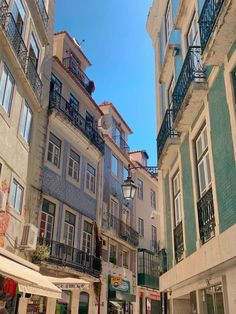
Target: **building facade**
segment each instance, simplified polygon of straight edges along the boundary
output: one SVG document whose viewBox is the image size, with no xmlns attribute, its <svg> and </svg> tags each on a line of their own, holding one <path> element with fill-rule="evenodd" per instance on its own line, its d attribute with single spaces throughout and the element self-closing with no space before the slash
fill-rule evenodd
<svg viewBox="0 0 236 314">
<path fill-rule="evenodd" d="M 143 149 L 138 151 L 130 152 L 129 155 L 131 161 L 136 169 L 133 178 L 137 187 L 134 201 L 134 205 L 136 213 L 136 223 L 139 236 L 139 243 L 137 253 L 137 284 L 135 310 L 134 313 L 145 314 L 156 314 L 160 313 L 160 296 L 159 289 L 158 266 L 159 236 L 160 229 L 159 218 L 159 214 L 157 206 L 157 187 L 158 183 L 157 178 L 157 167 L 148 167 L 148 154 Z"/>
<path fill-rule="evenodd" d="M 159 178 L 159 207 L 161 214 L 161 245 L 162 275 L 160 279 L 160 289 L 167 297 L 165 310 L 169 313 L 197 313 L 201 314 L 220 313 L 235 313 L 236 271 L 236 251 L 234 242 L 236 229 L 235 207 L 236 175 L 235 160 L 236 156 L 235 129 L 235 68 L 236 64 L 235 37 L 235 24 L 236 2 L 228 0 L 212 1 L 207 0 L 179 1 L 162 1 L 154 0 L 147 21 L 147 29 L 151 37 L 155 53 L 157 112 L 157 135 Z"/>
<path fill-rule="evenodd" d="M 41 273 L 50 277 L 50 280 L 62 289 L 62 299 L 54 303 L 56 312 L 61 313 L 65 311 L 72 313 L 93 313 L 97 310 L 99 294 L 99 279 L 101 271 L 100 248 L 100 240 L 96 223 L 102 190 L 101 189 L 102 170 L 104 149 L 104 142 L 98 130 L 98 120 L 102 117 L 102 112 L 96 104 L 92 97 L 92 92 L 95 84 L 86 76 L 85 71 L 90 63 L 75 40 L 66 32 L 59 32 L 54 35 L 54 54 L 52 64 L 47 132 L 43 173 L 41 213 L 39 219 L 39 250 L 45 247 L 49 248 L 49 256 L 40 266 Z"/>
<path fill-rule="evenodd" d="M 12 313 L 17 310 L 22 314 L 31 311 L 33 306 L 44 308 L 45 312 L 50 313 L 50 305 L 51 299 L 60 297 L 60 290 L 40 275 L 38 267 L 30 263 L 32 252 L 35 248 L 37 239 L 37 222 L 41 199 L 42 165 L 45 136 L 45 127 L 47 123 L 47 113 L 52 51 L 52 44 L 54 21 L 54 1 L 48 1 L 2 0 L 0 4 L 0 185 L 0 289 L 1 293 L 0 308 L 5 306 Z M 31 297 L 25 298 L 27 292 Z"/>
</svg>

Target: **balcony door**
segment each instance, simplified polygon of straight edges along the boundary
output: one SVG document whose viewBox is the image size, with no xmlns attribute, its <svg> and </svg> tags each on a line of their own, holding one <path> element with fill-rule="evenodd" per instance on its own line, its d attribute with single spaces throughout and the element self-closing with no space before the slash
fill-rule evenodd
<svg viewBox="0 0 236 314">
<path fill-rule="evenodd" d="M 37 71 L 39 56 L 39 49 L 37 43 L 33 34 L 31 34 L 30 43 L 29 51 L 30 65 L 34 66 Z"/>
<path fill-rule="evenodd" d="M 39 236 L 42 240 L 45 239 L 46 243 L 50 243 L 50 242 L 53 238 L 53 231 L 54 225 L 55 211 L 56 205 L 46 199 L 43 199 L 43 202 L 41 216 Z"/>
</svg>

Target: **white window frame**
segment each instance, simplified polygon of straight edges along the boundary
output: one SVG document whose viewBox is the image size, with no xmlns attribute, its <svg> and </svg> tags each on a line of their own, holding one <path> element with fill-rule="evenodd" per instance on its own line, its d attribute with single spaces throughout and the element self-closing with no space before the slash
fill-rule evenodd
<svg viewBox="0 0 236 314">
<path fill-rule="evenodd" d="M 139 178 L 137 178 L 137 195 L 140 200 L 143 200 L 143 180 L 142 180 Z"/>
<path fill-rule="evenodd" d="M 181 186 L 180 175 L 180 171 L 178 170 L 176 174 L 174 176 L 172 180 L 172 186 L 173 200 L 174 218 L 174 227 L 176 227 L 182 220 L 182 202 L 181 198 L 182 198 Z"/>
<path fill-rule="evenodd" d="M 96 193 L 96 168 L 89 162 L 87 162 L 86 167 L 85 184 L 85 188 L 88 193 L 94 197 Z M 89 171 L 89 167 L 90 167 L 94 170 L 94 174 L 91 173 L 91 171 Z"/>
<path fill-rule="evenodd" d="M 166 9 L 165 14 L 165 42 L 167 43 L 171 33 L 173 26 L 173 22 L 172 9 L 172 5 L 171 0 L 168 0 Z"/>
<path fill-rule="evenodd" d="M 69 178 L 73 181 L 77 183 L 79 183 L 80 179 L 80 172 L 81 160 L 80 162 L 81 157 L 74 149 L 70 147 L 68 155 L 68 167 L 67 174 Z M 78 160 L 76 160 L 73 156 L 73 154 L 77 155 L 74 157 L 78 157 Z M 77 171 L 76 169 L 77 166 Z"/>
<path fill-rule="evenodd" d="M 22 210 L 23 201 L 24 193 L 24 188 L 14 177 L 11 183 L 10 193 L 9 198 L 10 207 L 19 214 L 21 214 Z M 15 190 L 14 195 L 12 195 L 14 186 L 15 186 Z M 18 204 L 17 208 L 16 209 L 17 202 Z M 20 196 L 19 194 L 20 192 Z"/>
<path fill-rule="evenodd" d="M 81 250 L 88 254 L 92 254 L 93 246 L 93 226 L 92 222 L 89 221 L 85 219 L 83 221 L 83 227 L 81 243 Z M 86 223 L 90 224 L 92 228 L 91 233 L 85 230 L 85 225 Z M 89 248 L 88 246 L 88 241 L 90 241 L 90 246 Z M 84 242 L 85 239 L 85 244 Z M 89 239 L 90 237 L 90 240 Z"/>
<path fill-rule="evenodd" d="M 156 209 L 156 193 L 152 188 L 150 191 L 150 199 L 151 207 L 155 209 Z"/>
<path fill-rule="evenodd" d="M 0 93 L 2 88 L 2 95 L 1 99 L 0 106 L 9 117 L 11 109 L 12 106 L 14 90 L 15 86 L 15 82 L 14 78 L 8 68 L 5 64 L 3 64 L 2 69 L 1 77 L 0 82 Z M 6 94 L 6 91 L 9 84 L 11 84 L 11 86 L 10 93 Z M 5 103 L 6 99 L 8 99 L 7 104 Z"/>
<path fill-rule="evenodd" d="M 140 237 L 144 237 L 144 231 L 145 233 L 144 226 L 144 219 L 143 219 L 140 217 L 138 217 L 138 232 Z"/>
<path fill-rule="evenodd" d="M 32 128 L 32 122 L 33 116 L 32 111 L 29 105 L 25 100 L 22 107 L 22 110 L 20 124 L 20 135 L 25 141 L 28 145 L 30 143 Z"/>
<path fill-rule="evenodd" d="M 54 214 L 50 213 L 47 212 L 43 210 L 43 204 L 42 202 L 42 207 L 41 211 L 39 227 L 39 233 L 41 228 L 42 214 L 44 214 L 46 215 L 45 226 L 44 231 L 47 231 L 48 228 L 47 228 L 49 224 L 48 219 L 50 216 L 52 219 L 52 221 L 50 235 L 50 239 L 46 238 L 46 235 L 44 234 L 39 234 L 39 237 L 50 241 L 51 240 L 54 238 L 54 228 L 55 222 L 56 208 L 56 204 L 50 201 L 46 198 L 43 198 L 43 203 L 44 201 L 44 200 L 54 205 Z"/>
<path fill-rule="evenodd" d="M 66 209 L 64 211 L 63 231 L 62 238 L 63 240 L 63 244 L 64 242 L 66 246 L 67 245 L 71 247 L 74 247 L 75 245 L 75 241 L 76 235 L 75 230 L 76 232 L 76 222 L 77 218 L 76 214 L 71 212 L 70 210 Z M 75 216 L 75 220 L 74 225 L 66 221 L 66 212 L 70 213 L 71 215 Z M 68 241 L 68 234 L 72 232 L 71 231 L 72 229 L 73 231 L 73 235 L 72 244 L 69 244 Z M 65 234 L 67 234 L 67 237 L 65 237 Z M 67 227 L 67 231 L 66 233 L 66 229 Z M 69 229 L 71 228 L 71 230 Z"/>
<path fill-rule="evenodd" d="M 112 153 L 111 158 L 111 171 L 112 175 L 116 177 L 117 178 L 119 174 L 119 161 L 117 157 Z M 115 162 L 116 164 L 113 163 Z"/>
<path fill-rule="evenodd" d="M 128 175 L 128 168 L 127 167 L 123 167 L 123 182 L 127 179 Z"/>
<path fill-rule="evenodd" d="M 61 158 L 62 146 L 62 140 L 58 137 L 55 135 L 53 131 L 50 131 L 49 134 L 48 138 L 47 151 L 47 161 L 55 167 L 59 169 L 60 169 Z M 51 140 L 50 141 L 50 136 L 51 134 L 60 142 L 60 146 L 59 146 Z M 49 145 L 52 145 L 52 151 L 49 151 Z M 50 161 L 49 156 L 49 152 L 52 156 L 52 158 Z M 56 155 L 56 150 L 58 155 L 57 157 Z M 57 162 L 54 161 L 57 160 Z M 58 159 L 55 159 L 56 158 Z"/>
</svg>

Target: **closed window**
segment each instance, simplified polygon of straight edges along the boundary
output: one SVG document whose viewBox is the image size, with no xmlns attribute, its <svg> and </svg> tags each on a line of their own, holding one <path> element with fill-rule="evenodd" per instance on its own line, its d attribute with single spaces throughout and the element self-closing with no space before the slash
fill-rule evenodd
<svg viewBox="0 0 236 314">
<path fill-rule="evenodd" d="M 140 237 L 144 237 L 144 220 L 142 218 L 138 218 L 138 232 Z"/>
<path fill-rule="evenodd" d="M 56 205 L 46 199 L 43 199 L 42 211 L 41 215 L 40 228 L 40 237 L 50 241 L 53 237 L 53 229 L 54 225 L 55 211 Z"/>
<path fill-rule="evenodd" d="M 117 256 L 117 249 L 116 245 L 110 244 L 110 252 L 109 261 L 113 263 L 114 264 L 116 264 L 117 260 L 116 262 Z"/>
<path fill-rule="evenodd" d="M 112 153 L 112 164 L 111 168 L 112 170 L 112 174 L 117 177 L 118 177 L 118 160 Z"/>
<path fill-rule="evenodd" d="M 28 104 L 25 102 L 23 106 L 21 121 L 20 130 L 20 135 L 24 138 L 27 143 L 29 143 L 30 140 L 31 130 L 32 112 Z"/>
<path fill-rule="evenodd" d="M 95 180 L 96 172 L 94 167 L 93 167 L 89 164 L 87 164 L 86 182 L 86 187 L 90 192 L 95 193 Z"/>
<path fill-rule="evenodd" d="M 59 168 L 60 167 L 60 163 L 61 145 L 61 140 L 57 138 L 54 134 L 50 132 L 49 138 L 48 149 L 48 155 L 47 157 L 48 161 L 52 163 Z"/>
<path fill-rule="evenodd" d="M 154 208 L 156 208 L 156 195 L 155 190 L 154 192 L 151 188 L 150 195 L 151 207 Z"/>
<path fill-rule="evenodd" d="M 11 208 L 12 208 L 19 213 L 20 213 L 22 208 L 23 194 L 24 189 L 23 188 L 14 178 L 11 185 L 10 194 L 10 204 Z"/>
<path fill-rule="evenodd" d="M 167 4 L 167 6 L 165 16 L 165 30 L 166 42 L 168 41 L 172 28 L 173 24 L 172 19 L 172 8 L 171 1 L 169 0 Z"/>
<path fill-rule="evenodd" d="M 13 92 L 14 86 L 14 80 L 11 74 L 6 66 L 4 65 L 2 74 L 1 78 L 0 87 L 0 104 L 7 113 L 9 114 L 12 101 Z"/>
<path fill-rule="evenodd" d="M 82 242 L 82 248 L 83 252 L 88 253 L 86 254 L 91 254 L 92 248 L 92 235 L 93 225 L 90 223 L 86 221 L 84 221 L 83 237 Z"/>
<path fill-rule="evenodd" d="M 138 192 L 137 194 L 139 199 L 142 200 L 143 200 L 143 181 L 141 179 L 137 179 L 137 192 Z"/>
<path fill-rule="evenodd" d="M 129 252 L 127 251 L 123 251 L 123 255 L 122 253 L 123 259 L 123 267 L 128 268 L 129 268 Z"/>
<path fill-rule="evenodd" d="M 174 215 L 174 221 L 176 227 L 182 220 L 182 214 L 181 197 L 180 179 L 180 175 L 179 170 L 176 175 L 174 177 L 172 182 L 173 188 L 173 197 Z"/>
<path fill-rule="evenodd" d="M 68 175 L 74 179 L 74 180 L 78 182 L 79 181 L 80 163 L 80 156 L 71 149 L 70 152 L 69 160 Z"/>
<path fill-rule="evenodd" d="M 76 216 L 70 212 L 69 211 L 65 211 L 64 231 L 63 239 L 65 244 L 69 246 L 73 247 L 74 241 L 75 230 L 75 226 Z"/>
<path fill-rule="evenodd" d="M 207 131 L 205 126 L 197 138 L 195 143 L 196 147 L 197 165 L 198 181 L 199 191 L 200 197 L 202 197 L 204 193 L 208 191 L 211 186 L 211 175 L 210 170 L 209 153 L 208 148 Z"/>
</svg>

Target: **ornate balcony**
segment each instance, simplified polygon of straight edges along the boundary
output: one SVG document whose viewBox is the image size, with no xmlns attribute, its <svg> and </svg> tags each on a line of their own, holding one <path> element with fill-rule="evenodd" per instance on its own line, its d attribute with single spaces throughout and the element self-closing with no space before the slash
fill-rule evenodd
<svg viewBox="0 0 236 314">
<path fill-rule="evenodd" d="M 36 1 L 38 10 L 40 14 L 42 20 L 45 27 L 46 28 L 47 28 L 49 19 L 45 6 L 44 0 L 38 0 Z"/>
<path fill-rule="evenodd" d="M 199 225 L 200 239 L 203 245 L 205 243 L 212 238 L 215 234 L 215 222 L 214 207 L 212 191 L 211 187 L 202 197 L 198 202 L 197 204 L 198 212 L 198 219 Z"/>
<path fill-rule="evenodd" d="M 54 264 L 59 266 L 66 267 L 65 266 L 73 268 L 81 272 L 86 273 L 95 277 L 99 277 L 101 272 L 101 262 L 100 258 L 94 256 L 86 253 L 83 251 L 73 247 L 66 245 L 63 243 L 51 240 L 48 240 L 44 238 L 39 238 L 38 242 L 40 245 L 44 245 L 48 246 L 49 250 L 49 256 L 46 261 Z"/>
<path fill-rule="evenodd" d="M 202 105 L 203 100 L 206 95 L 207 91 L 207 84 L 205 78 L 205 74 L 203 68 L 201 64 L 201 47 L 197 46 L 191 46 L 189 48 L 180 73 L 173 92 L 173 113 L 174 127 L 178 131 L 186 131 L 193 122 Z"/>
<path fill-rule="evenodd" d="M 236 2 L 232 0 L 205 0 L 205 2 L 200 15 L 199 22 L 201 43 L 203 52 L 202 57 L 203 64 L 210 65 L 221 65 L 224 61 L 225 56 L 226 56 L 235 40 L 236 17 Z"/>
<path fill-rule="evenodd" d="M 175 257 L 176 263 L 180 262 L 183 258 L 184 249 L 183 238 L 183 226 L 181 221 L 174 229 L 174 239 Z"/>
<path fill-rule="evenodd" d="M 50 93 L 49 106 L 49 108 L 52 109 L 54 108 L 63 113 L 71 123 L 83 133 L 103 154 L 104 152 L 104 141 L 97 131 L 79 114 L 78 109 L 75 105 L 66 101 L 57 91 L 54 91 Z"/>
<path fill-rule="evenodd" d="M 145 249 L 138 249 L 138 285 L 141 286 L 154 289 L 158 289 L 159 288 L 159 284 L 158 269 L 159 263 L 157 255 Z"/>
<path fill-rule="evenodd" d="M 132 245 L 133 246 L 138 246 L 139 240 L 139 236 L 138 232 L 118 218 L 113 215 L 109 213 L 106 213 L 103 217 L 102 226 L 104 230 L 108 230 L 109 231 L 116 236 Z"/>
<path fill-rule="evenodd" d="M 173 110 L 171 109 L 167 109 L 164 117 L 162 123 L 161 127 L 159 131 L 157 139 L 158 157 L 158 163 L 159 167 L 161 167 L 165 158 L 174 158 L 175 153 L 177 150 L 179 142 L 179 138 L 178 133 L 173 128 Z M 168 164 L 171 162 L 170 160 Z"/>
<path fill-rule="evenodd" d="M 87 91 L 91 96 L 94 86 L 93 80 L 92 82 L 83 71 L 78 61 L 72 56 L 71 56 L 63 59 L 63 63 L 66 68 L 75 76 Z"/>
<path fill-rule="evenodd" d="M 41 99 L 42 91 L 42 89 L 43 85 L 41 80 L 37 72 L 37 70 L 33 61 L 29 56 L 27 59 L 27 61 L 26 74 L 29 81 L 36 95 L 39 100 Z"/>
<path fill-rule="evenodd" d="M 130 149 L 128 145 L 125 141 L 121 136 L 112 136 L 112 137 L 115 142 L 125 154 L 128 154 Z"/>
</svg>

